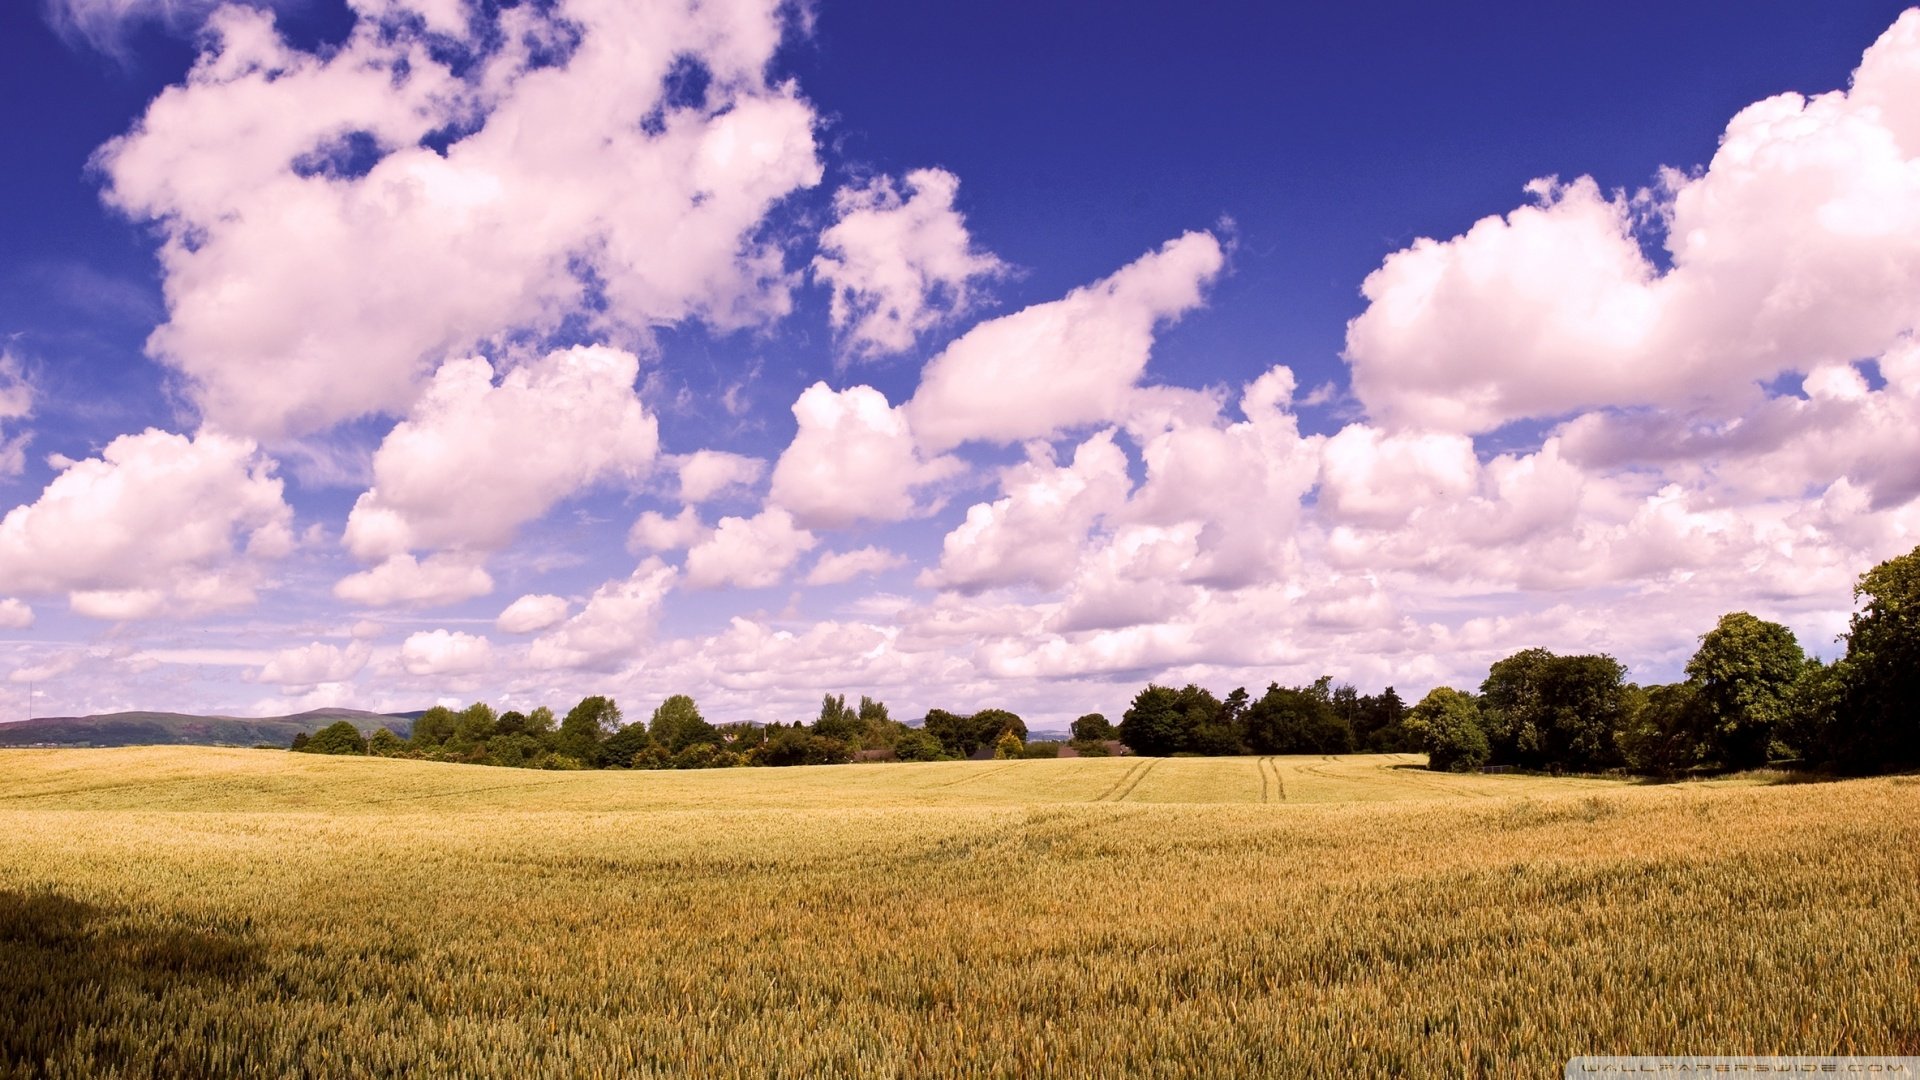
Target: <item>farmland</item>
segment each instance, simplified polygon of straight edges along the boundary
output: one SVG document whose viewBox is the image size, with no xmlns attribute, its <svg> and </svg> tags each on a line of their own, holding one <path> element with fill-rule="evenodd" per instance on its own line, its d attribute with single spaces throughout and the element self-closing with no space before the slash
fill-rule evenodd
<svg viewBox="0 0 1920 1080">
<path fill-rule="evenodd" d="M 1667 785 L 1425 772 L 1413 756 L 1033 760 L 689 772 L 539 772 L 260 751 L 151 748 L 0 753 L 0 1006 L 9 1018 L 0 1066 L 21 1075 L 276 1073 L 471 1075 L 1284 1075 L 1339 1061 L 1359 1072 L 1542 1076 L 1576 1052 L 1920 1053 L 1920 888 L 1920 782 L 1911 776 L 1804 785 L 1742 780 Z"/>
</svg>

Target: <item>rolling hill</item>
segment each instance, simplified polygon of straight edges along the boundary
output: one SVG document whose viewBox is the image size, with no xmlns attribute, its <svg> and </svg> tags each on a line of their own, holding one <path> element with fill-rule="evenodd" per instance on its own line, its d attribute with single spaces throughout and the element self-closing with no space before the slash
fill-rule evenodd
<svg viewBox="0 0 1920 1080">
<path fill-rule="evenodd" d="M 249 746 L 261 744 L 288 746 L 301 731 L 309 734 L 345 718 L 366 732 L 383 725 L 404 736 L 409 733 L 413 716 L 382 714 L 350 709 L 326 708 L 284 716 L 250 718 L 139 711 L 76 717 L 45 717 L 0 724 L 0 747 L 103 747 L 149 745 L 200 745 Z"/>
</svg>

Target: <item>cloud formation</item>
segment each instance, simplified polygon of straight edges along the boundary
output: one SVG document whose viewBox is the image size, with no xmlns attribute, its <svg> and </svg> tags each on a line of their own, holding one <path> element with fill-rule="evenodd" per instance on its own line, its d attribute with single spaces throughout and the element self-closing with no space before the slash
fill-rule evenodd
<svg viewBox="0 0 1920 1080">
<path fill-rule="evenodd" d="M 69 463 L 33 503 L 14 507 L 0 522 L 0 579 L 10 591 L 25 595 L 67 594 L 74 611 L 104 619 L 143 618 L 161 613 L 186 614 L 242 607 L 253 602 L 265 562 L 285 555 L 293 548 L 292 515 L 273 465 L 249 440 L 205 432 L 190 437 L 151 429 L 112 440 L 97 457 Z"/>
<path fill-rule="evenodd" d="M 776 0 L 678 6 L 599 0 L 505 7 L 460 26 L 443 2 L 388 0 L 359 4 L 356 26 L 341 47 L 314 54 L 288 44 L 265 11 L 230 5 L 210 15 L 203 51 L 185 83 L 159 94 L 136 127 L 98 152 L 108 203 L 133 218 L 158 224 L 168 320 L 149 339 L 150 354 L 180 373 L 205 418 L 224 429 L 270 439 L 311 432 L 366 414 L 404 414 L 439 360 L 512 332 L 544 334 L 578 318 L 609 334 L 642 335 L 648 326 L 697 318 L 720 328 L 755 324 L 787 313 L 793 280 L 778 246 L 757 233 L 775 203 L 819 180 L 810 109 L 791 85 L 770 83 L 765 75 L 783 29 Z M 455 73 L 452 56 L 476 57 Z"/>
<path fill-rule="evenodd" d="M 998 258 L 974 247 L 963 217 L 954 207 L 959 181 L 951 172 L 936 168 L 910 171 L 900 184 L 883 175 L 838 190 L 834 200 L 835 222 L 819 235 L 820 254 L 812 262 L 813 276 L 831 289 L 830 321 L 851 356 L 876 356 L 909 351 L 921 335 L 972 310 L 978 285 L 1009 272 Z"/>
</svg>

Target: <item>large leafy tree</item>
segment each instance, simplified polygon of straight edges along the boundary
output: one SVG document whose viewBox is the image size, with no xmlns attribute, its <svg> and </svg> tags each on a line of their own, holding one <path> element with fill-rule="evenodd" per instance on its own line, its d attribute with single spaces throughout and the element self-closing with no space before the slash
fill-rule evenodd
<svg viewBox="0 0 1920 1080">
<path fill-rule="evenodd" d="M 1203 729 L 1218 722 L 1223 705 L 1212 693 L 1194 684 L 1179 689 L 1150 685 L 1138 694 L 1125 713 L 1119 726 L 1119 739 L 1137 754 L 1162 756 L 1183 752 L 1197 752 L 1204 741 Z"/>
<path fill-rule="evenodd" d="M 1451 687 L 1439 687 L 1429 692 L 1406 716 L 1405 727 L 1429 755 L 1429 768 L 1438 771 L 1470 771 L 1486 763 L 1489 757 L 1489 745 L 1482 723 L 1480 707 L 1472 695 Z"/>
<path fill-rule="evenodd" d="M 414 721 L 411 730 L 410 741 L 416 748 L 429 749 L 438 747 L 454 736 L 458 723 L 457 713 L 446 707 L 437 705 L 428 709 Z"/>
<path fill-rule="evenodd" d="M 1540 768 L 1594 770 L 1616 765 L 1621 761 L 1616 737 L 1626 718 L 1628 702 L 1624 682 L 1625 668 L 1608 655 L 1558 656 L 1545 649 L 1528 649 L 1494 664 L 1481 688 L 1480 705 L 1487 729 L 1492 761 Z"/>
<path fill-rule="evenodd" d="M 1852 619 L 1845 660 L 1808 691 L 1815 698 L 1828 688 L 1820 683 L 1838 683 L 1837 707 L 1822 725 L 1816 748 L 1818 756 L 1846 772 L 1867 772 L 1920 766 L 1920 547 L 1911 552 L 1879 564 L 1862 577 L 1854 590 L 1856 599 L 1864 602 Z"/>
<path fill-rule="evenodd" d="M 607 736 L 619 727 L 622 714 L 612 698 L 596 695 L 585 698 L 571 710 L 561 722 L 558 741 L 561 753 L 586 765 L 599 765 L 601 745 Z"/>
<path fill-rule="evenodd" d="M 813 725 L 813 734 L 853 744 L 859 744 L 865 728 L 856 709 L 849 707 L 844 694 L 840 695 L 828 694 L 824 697 L 820 711 Z"/>
<path fill-rule="evenodd" d="M 1257 754 L 1314 754 L 1345 753 L 1351 749 L 1351 733 L 1323 679 L 1309 687 L 1284 688 L 1272 683 L 1261 697 L 1246 708 L 1244 721 L 1246 746 Z"/>
<path fill-rule="evenodd" d="M 693 698 L 684 694 L 677 694 L 669 697 L 653 711 L 649 723 L 649 731 L 652 742 L 675 756 L 695 744 L 708 744 L 717 746 L 723 741 L 719 731 L 703 717 Z"/>
<path fill-rule="evenodd" d="M 305 752 L 336 755 L 363 754 L 367 753 L 367 740 L 350 721 L 340 720 L 316 732 L 303 748 Z"/>
<path fill-rule="evenodd" d="M 1724 615 L 1713 630 L 1702 636 L 1700 647 L 1686 665 L 1686 672 L 1698 695 L 1692 717 L 1699 723 L 1694 735 L 1700 757 L 1728 768 L 1748 768 L 1765 764 L 1774 735 L 1786 725 L 1792 689 L 1808 661 L 1789 628 L 1742 611 Z"/>
<path fill-rule="evenodd" d="M 1669 776 L 1696 765 L 1700 759 L 1699 733 L 1702 727 L 1700 697 L 1696 684 L 1690 681 L 1651 687 L 1638 693 L 1629 710 L 1629 714 L 1617 738 L 1619 748 L 1628 767 L 1638 773 Z"/>
<path fill-rule="evenodd" d="M 1111 740 L 1117 736 L 1114 727 L 1104 715 L 1096 712 L 1083 715 L 1074 721 L 1070 727 L 1073 740 L 1086 742 Z"/>
</svg>

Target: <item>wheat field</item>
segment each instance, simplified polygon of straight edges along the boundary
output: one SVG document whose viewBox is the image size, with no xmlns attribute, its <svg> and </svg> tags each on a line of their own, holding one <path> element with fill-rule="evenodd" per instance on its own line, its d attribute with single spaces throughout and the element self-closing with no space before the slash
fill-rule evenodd
<svg viewBox="0 0 1920 1080">
<path fill-rule="evenodd" d="M 1915 777 L 1788 785 L 1741 781 L 1650 786 L 1602 780 L 1429 774 L 1411 757 L 1048 760 L 686 772 L 553 773 L 238 750 L 149 749 L 0 752 L 0 1073 L 15 1075 L 932 1076 L 1555 1075 L 1569 1055 L 1588 1053 L 1920 1053 L 1920 820 Z"/>
</svg>

